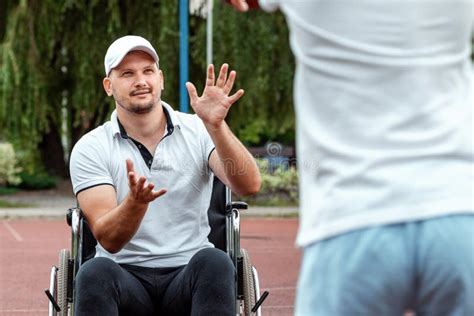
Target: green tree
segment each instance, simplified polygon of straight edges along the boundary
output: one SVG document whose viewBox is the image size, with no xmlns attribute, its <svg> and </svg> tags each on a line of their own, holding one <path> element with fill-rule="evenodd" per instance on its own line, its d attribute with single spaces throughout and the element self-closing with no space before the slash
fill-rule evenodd
<svg viewBox="0 0 474 316">
<path fill-rule="evenodd" d="M 104 73 L 102 61 L 107 47 L 115 38 L 128 34 L 136 34 L 148 38 L 154 45 L 160 56 L 160 66 L 165 74 L 166 89 L 162 98 L 178 109 L 179 40 L 178 1 L 90 0 L 86 1 L 64 0 L 2 0 L 0 4 L 0 137 L 14 144 L 24 170 L 32 172 L 43 168 L 56 175 L 67 176 L 67 166 L 64 158 L 69 153 L 74 143 L 85 133 L 107 120 L 114 106 L 113 101 L 104 94 L 101 83 Z M 246 96 L 234 106 L 228 119 L 229 125 L 246 144 L 253 145 L 272 139 L 289 142 L 293 140 L 294 118 L 292 108 L 291 86 L 294 63 L 288 45 L 288 35 L 283 15 L 254 12 L 249 16 L 238 14 L 229 6 L 216 0 L 214 14 L 214 58 L 217 65 L 227 61 L 238 73 L 237 86 L 246 89 Z M 206 64 L 205 54 L 206 20 L 193 15 L 190 19 L 190 79 L 201 89 L 204 83 Z"/>
</svg>

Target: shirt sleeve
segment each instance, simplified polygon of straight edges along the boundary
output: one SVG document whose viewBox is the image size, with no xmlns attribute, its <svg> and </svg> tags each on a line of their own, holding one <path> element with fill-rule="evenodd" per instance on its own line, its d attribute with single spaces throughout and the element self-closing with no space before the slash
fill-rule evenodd
<svg viewBox="0 0 474 316">
<path fill-rule="evenodd" d="M 71 154 L 70 165 L 70 174 L 73 190 L 75 195 L 84 190 L 95 186 L 105 184 L 114 185 L 108 166 L 106 157 L 108 152 L 101 143 L 93 138 L 86 135 L 74 147 Z"/>
</svg>

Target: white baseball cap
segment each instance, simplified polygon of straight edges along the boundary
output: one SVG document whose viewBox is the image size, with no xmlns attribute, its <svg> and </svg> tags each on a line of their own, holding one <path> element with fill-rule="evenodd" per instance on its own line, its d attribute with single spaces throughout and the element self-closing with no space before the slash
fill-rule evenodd
<svg viewBox="0 0 474 316">
<path fill-rule="evenodd" d="M 133 35 L 127 35 L 116 40 L 110 45 L 106 53 L 104 61 L 105 71 L 106 76 L 108 76 L 113 68 L 117 67 L 126 55 L 131 51 L 139 50 L 148 53 L 158 64 L 159 58 L 155 50 L 149 41 L 142 37 Z"/>
</svg>

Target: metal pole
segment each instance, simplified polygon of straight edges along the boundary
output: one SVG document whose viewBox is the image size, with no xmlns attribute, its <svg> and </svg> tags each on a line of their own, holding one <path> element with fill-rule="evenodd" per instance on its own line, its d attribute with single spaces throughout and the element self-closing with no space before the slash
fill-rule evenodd
<svg viewBox="0 0 474 316">
<path fill-rule="evenodd" d="M 207 53 L 206 57 L 207 63 L 208 65 L 213 63 L 213 0 L 207 0 L 207 23 L 206 46 L 206 51 Z M 226 185 L 226 203 L 228 204 L 232 202 L 232 193 L 230 189 Z"/>
<path fill-rule="evenodd" d="M 206 38 L 207 40 L 206 44 L 207 51 L 206 49 L 207 55 L 207 63 L 208 65 L 213 63 L 213 40 L 212 42 L 213 36 L 213 0 L 207 0 L 207 34 Z"/>
<path fill-rule="evenodd" d="M 237 258 L 241 256 L 240 252 L 240 219 L 238 214 L 236 218 L 233 210 L 231 213 L 226 215 L 226 225 L 227 251 L 230 255 L 237 270 Z M 206 46 L 206 59 L 208 65 L 213 63 L 213 0 L 207 0 L 207 23 Z M 228 186 L 225 187 L 226 210 L 232 203 L 232 192 Z M 238 290 L 237 275 L 236 274 L 235 292 L 237 296 Z M 240 310 L 240 304 L 238 299 L 236 299 L 236 311 Z M 239 233 L 239 235 L 235 236 L 236 228 Z"/>
<path fill-rule="evenodd" d="M 187 113 L 189 110 L 189 101 L 187 91 L 185 84 L 188 80 L 189 71 L 188 56 L 188 33 L 189 29 L 188 16 L 188 0 L 180 0 L 179 5 L 179 13 L 180 35 L 180 76 L 179 80 L 180 102 L 180 111 Z"/>
</svg>

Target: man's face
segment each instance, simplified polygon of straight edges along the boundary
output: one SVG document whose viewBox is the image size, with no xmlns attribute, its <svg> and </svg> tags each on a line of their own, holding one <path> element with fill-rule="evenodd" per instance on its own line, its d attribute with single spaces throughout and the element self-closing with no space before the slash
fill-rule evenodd
<svg viewBox="0 0 474 316">
<path fill-rule="evenodd" d="M 111 71 L 109 76 L 105 78 L 103 82 L 104 88 L 109 96 L 113 95 L 117 105 L 126 111 L 138 114 L 142 114 L 149 113 L 156 106 L 160 103 L 161 91 L 163 88 L 163 78 L 162 74 L 153 58 L 143 51 L 130 51 L 124 58 L 118 66 Z"/>
</svg>

